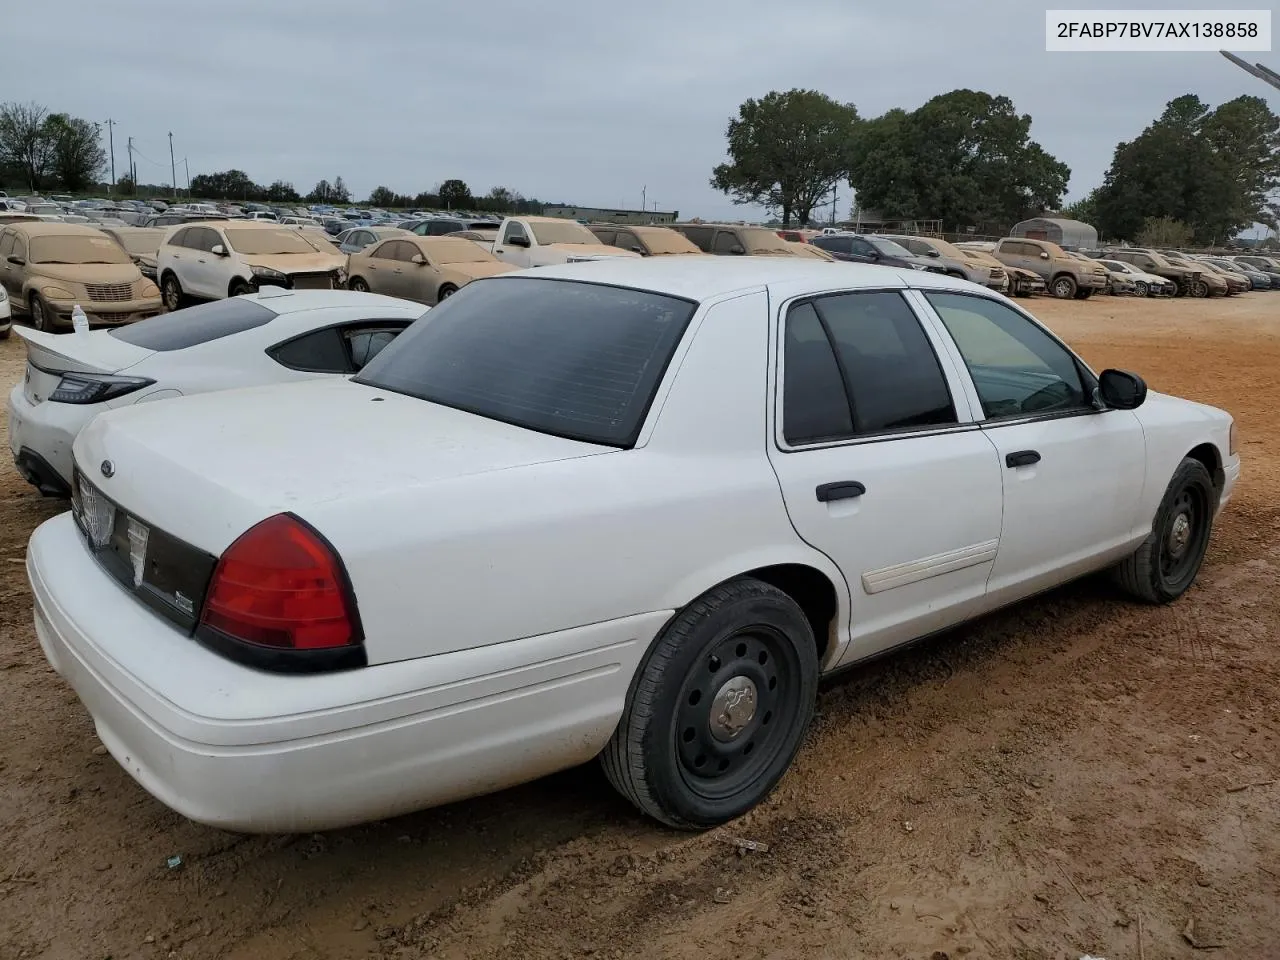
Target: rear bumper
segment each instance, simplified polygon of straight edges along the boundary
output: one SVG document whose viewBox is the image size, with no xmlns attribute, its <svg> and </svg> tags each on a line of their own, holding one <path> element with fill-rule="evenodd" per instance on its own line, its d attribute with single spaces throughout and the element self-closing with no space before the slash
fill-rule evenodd
<svg viewBox="0 0 1280 960">
<path fill-rule="evenodd" d="M 70 683 L 90 713 L 103 744 L 127 772 L 155 798 L 192 820 L 227 829 L 251 832 L 318 830 L 379 819 L 492 791 L 587 761 L 601 750 L 617 724 L 632 677 L 649 642 L 671 614 L 668 610 L 470 650 L 328 674 L 284 676 L 264 673 L 221 658 L 158 617 L 114 583 L 90 556 L 68 512 L 43 523 L 31 537 L 27 555 L 37 637 L 51 666 Z"/>
<path fill-rule="evenodd" d="M 85 408 L 67 404 L 46 402 L 33 405 L 26 398 L 22 383 L 18 383 L 9 393 L 7 404 L 9 444 L 16 467 L 26 479 L 48 496 L 68 496 L 72 464 L 72 444 L 79 431 L 92 414 L 86 415 Z"/>
</svg>

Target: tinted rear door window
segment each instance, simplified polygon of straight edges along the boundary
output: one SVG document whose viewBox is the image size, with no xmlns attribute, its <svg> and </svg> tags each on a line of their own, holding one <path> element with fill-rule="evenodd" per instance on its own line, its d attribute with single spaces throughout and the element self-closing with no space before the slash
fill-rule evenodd
<svg viewBox="0 0 1280 960">
<path fill-rule="evenodd" d="M 414 325 L 377 356 L 356 380 L 548 434 L 621 447 L 634 445 L 661 378 L 697 306 L 690 301 L 631 289 L 578 282 L 519 277 L 474 281 L 430 311 L 430 322 Z"/>
<path fill-rule="evenodd" d="M 144 349 L 160 351 L 179 350 L 234 334 L 266 324 L 277 315 L 273 311 L 252 300 L 238 297 L 215 301 L 187 308 L 175 313 L 163 314 L 110 330 L 110 335 L 122 341 Z"/>
<path fill-rule="evenodd" d="M 311 372 L 342 374 L 351 371 L 350 363 L 340 330 L 336 328 L 327 328 L 297 337 L 270 350 L 269 355 L 279 363 L 292 369 Z"/>
</svg>

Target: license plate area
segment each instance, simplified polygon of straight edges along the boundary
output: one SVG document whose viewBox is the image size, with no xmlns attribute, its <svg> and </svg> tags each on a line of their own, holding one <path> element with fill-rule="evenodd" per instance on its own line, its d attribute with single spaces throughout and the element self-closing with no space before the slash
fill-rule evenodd
<svg viewBox="0 0 1280 960">
<path fill-rule="evenodd" d="M 94 557 L 109 575 L 146 605 L 189 634 L 194 630 L 203 598 L 216 563 L 216 558 L 170 535 L 120 508 L 77 470 L 73 476 L 72 513 Z"/>
</svg>

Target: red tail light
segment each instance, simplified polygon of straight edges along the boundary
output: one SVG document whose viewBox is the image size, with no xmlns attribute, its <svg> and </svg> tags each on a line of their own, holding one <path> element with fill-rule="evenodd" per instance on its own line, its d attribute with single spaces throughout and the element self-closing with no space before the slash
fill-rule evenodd
<svg viewBox="0 0 1280 960">
<path fill-rule="evenodd" d="M 213 573 L 201 617 L 201 627 L 208 628 L 230 640 L 280 651 L 319 651 L 360 646 L 362 640 L 353 597 L 344 570 L 333 550 L 316 531 L 291 514 L 279 514 L 264 520 L 243 534 L 223 553 Z"/>
</svg>

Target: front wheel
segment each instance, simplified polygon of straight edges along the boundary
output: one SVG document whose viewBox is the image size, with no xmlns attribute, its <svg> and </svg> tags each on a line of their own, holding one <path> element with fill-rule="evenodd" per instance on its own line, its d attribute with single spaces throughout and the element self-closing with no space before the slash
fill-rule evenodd
<svg viewBox="0 0 1280 960">
<path fill-rule="evenodd" d="M 442 301 L 457 292 L 458 287 L 453 284 L 446 283 L 438 290 L 438 301 Z"/>
<path fill-rule="evenodd" d="M 29 307 L 32 323 L 36 330 L 44 332 L 54 332 L 54 315 L 47 304 L 39 294 L 34 293 L 30 295 Z"/>
<path fill-rule="evenodd" d="M 1209 296 L 1209 288 L 1207 282 L 1201 280 L 1197 280 L 1190 286 L 1190 296 L 1194 298 L 1205 298 Z"/>
<path fill-rule="evenodd" d="M 786 771 L 798 751 L 813 713 L 819 672 L 815 639 L 806 615 L 789 595 L 757 579 L 742 577 L 717 586 L 688 605 L 663 630 L 640 666 L 617 729 L 600 757 L 604 771 L 613 786 L 644 813 L 668 825 L 684 829 L 707 829 L 742 815 L 766 798 Z"/>
<path fill-rule="evenodd" d="M 1184 458 L 1175 472 L 1155 517 L 1151 533 L 1136 551 L 1114 568 L 1114 577 L 1121 587 L 1134 596 L 1150 603 L 1169 603 L 1181 596 L 1194 582 L 1206 553 L 1218 500 L 1218 492 L 1208 471 L 1203 464 L 1193 458 Z"/>
<path fill-rule="evenodd" d="M 230 286 L 228 295 L 232 297 L 252 294 L 254 291 L 252 286 L 244 280 L 236 279 Z"/>
<path fill-rule="evenodd" d="M 1051 290 L 1054 296 L 1059 299 L 1070 299 L 1074 298 L 1077 292 L 1077 283 L 1070 275 L 1061 275 L 1053 280 Z"/>
<path fill-rule="evenodd" d="M 1147 283 L 1143 282 L 1137 282 L 1135 285 L 1135 297 L 1144 298 L 1148 296 L 1149 290 Z"/>
<path fill-rule="evenodd" d="M 348 289 L 357 292 L 362 292 L 366 293 L 370 291 L 368 283 L 362 277 L 351 277 L 348 282 Z"/>
</svg>

